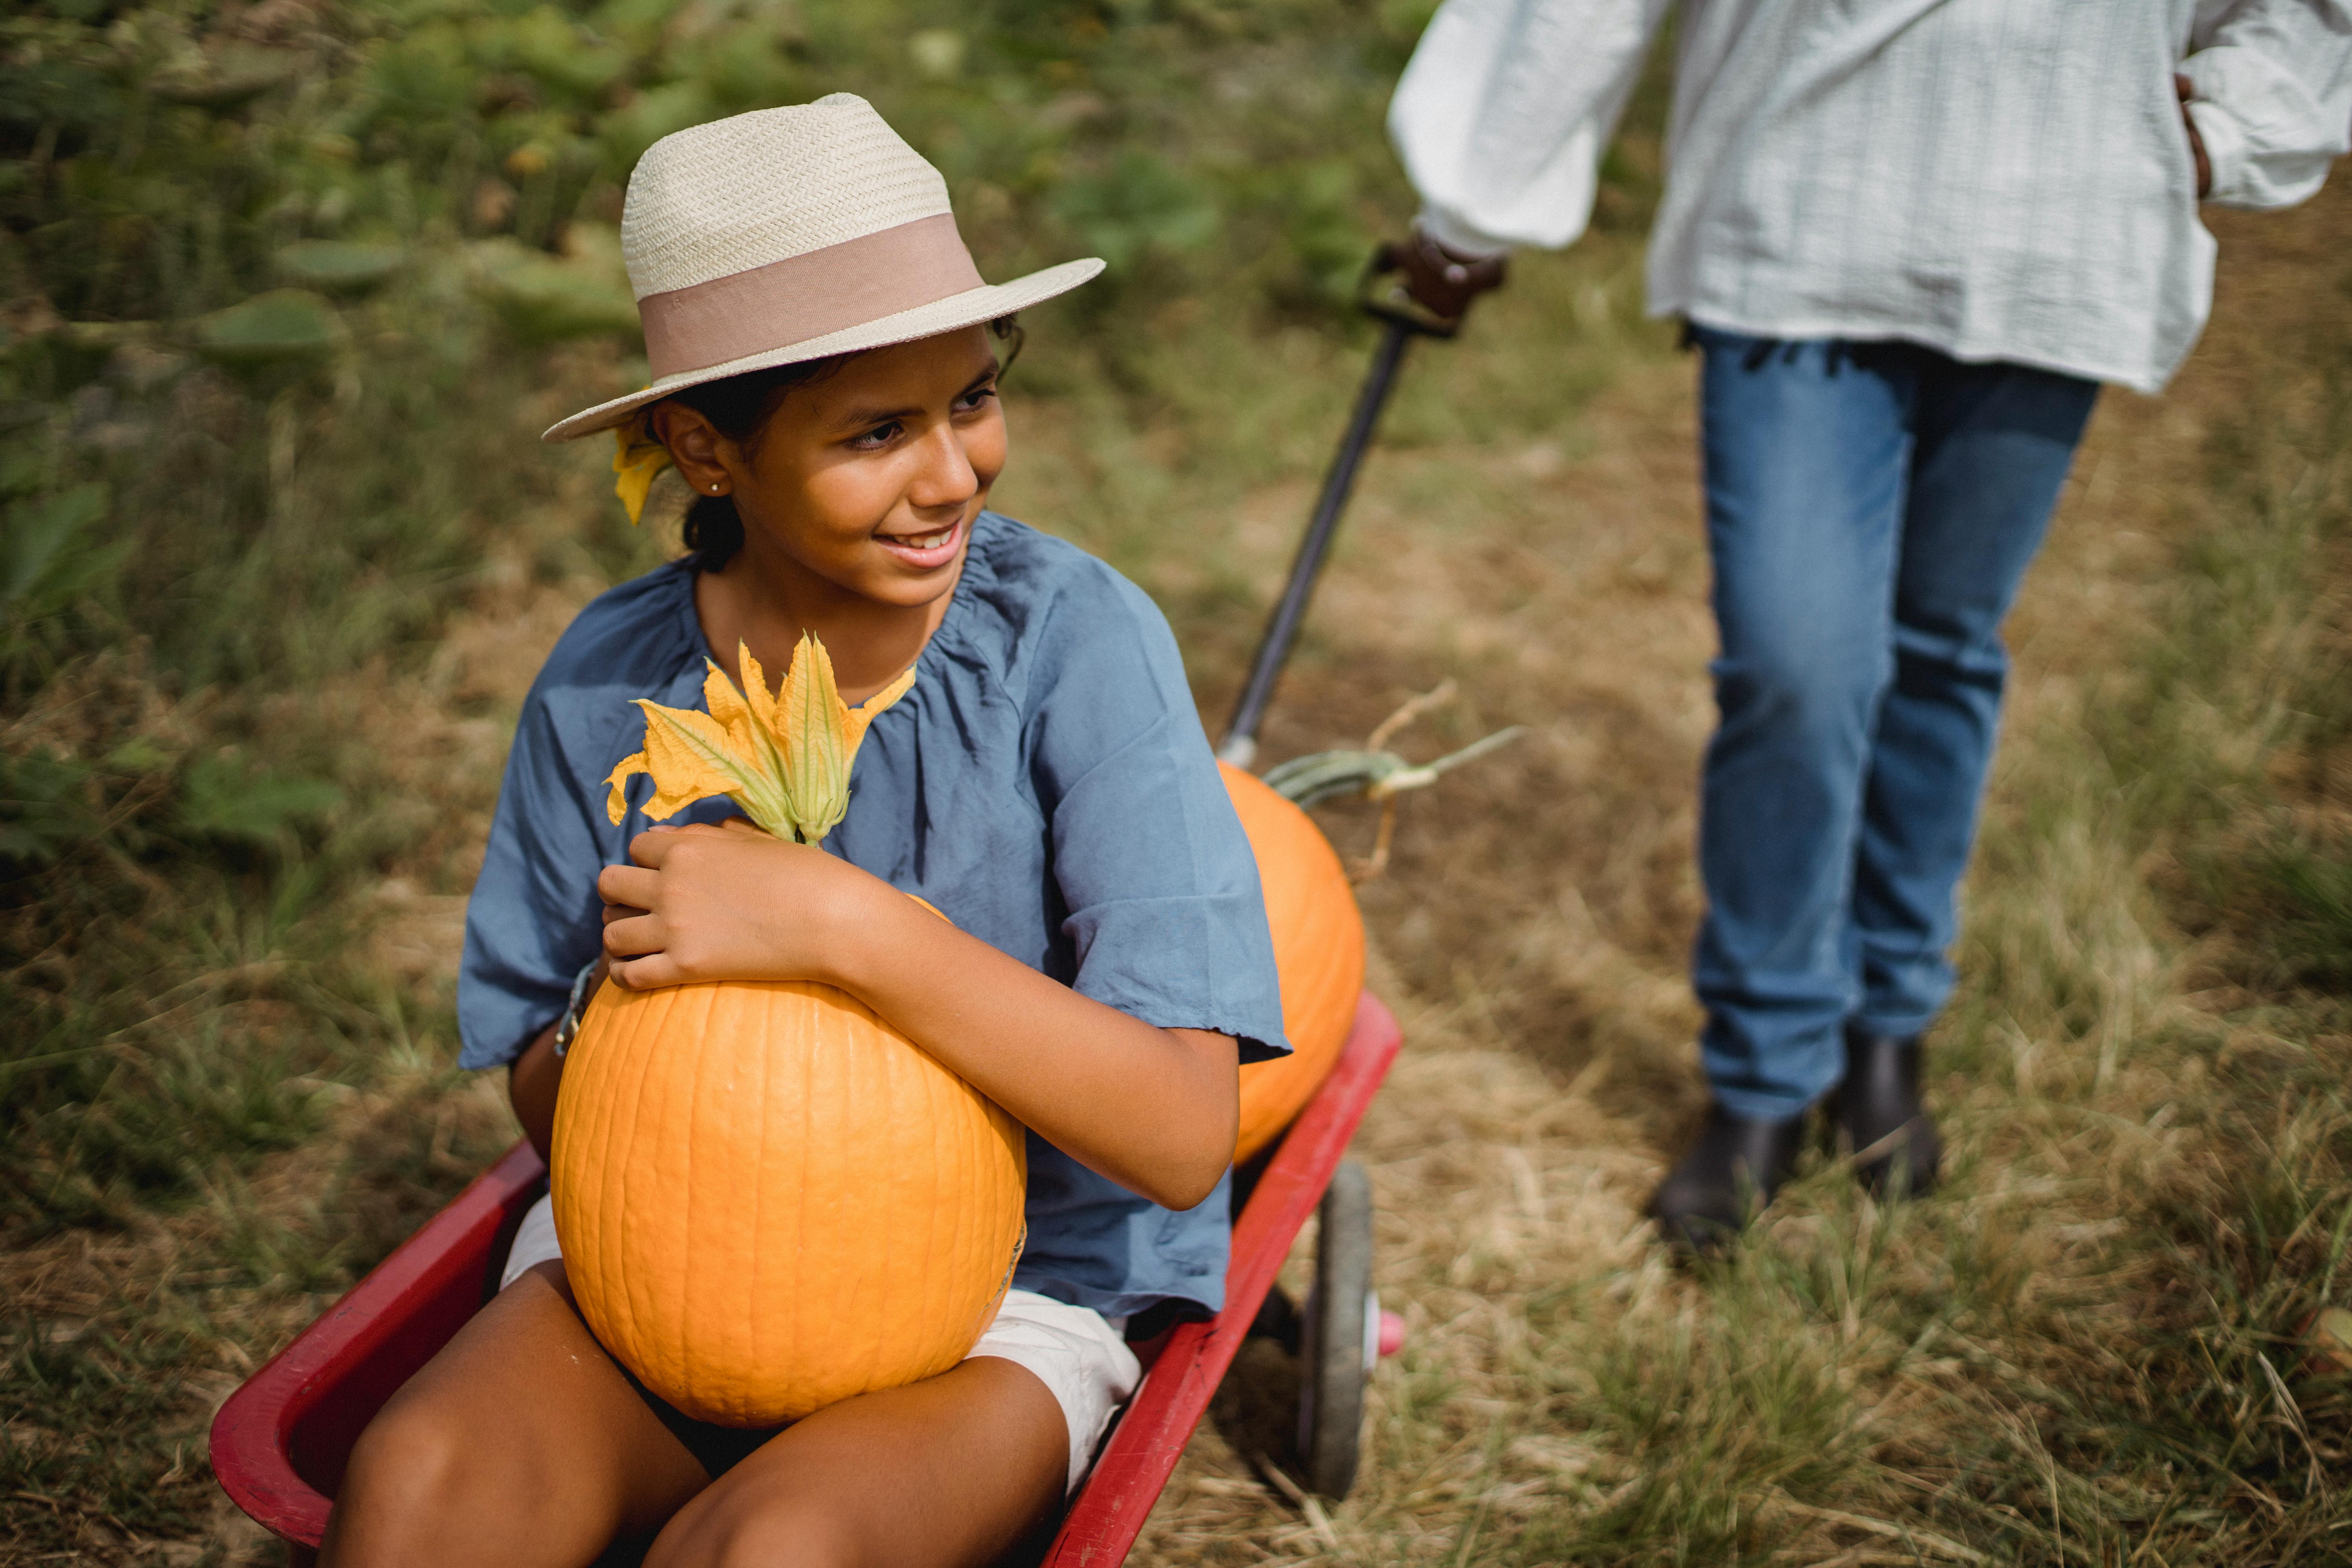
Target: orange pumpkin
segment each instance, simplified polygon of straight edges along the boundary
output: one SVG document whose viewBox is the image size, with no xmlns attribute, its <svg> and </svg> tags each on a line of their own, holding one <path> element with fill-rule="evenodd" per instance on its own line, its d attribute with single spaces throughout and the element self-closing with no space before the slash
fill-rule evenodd
<svg viewBox="0 0 2352 1568">
<path fill-rule="evenodd" d="M 551 1151 L 554 1218 L 581 1314 L 604 1345 L 661 1396 L 697 1419 L 740 1426 L 776 1426 L 861 1393 L 906 1384 L 956 1365 L 994 1316 L 1024 1239 L 1024 1134 L 1014 1120 L 847 994 L 818 984 L 698 984 L 634 994 L 607 984 L 593 1001 L 566 1059 Z"/>
<path fill-rule="evenodd" d="M 1256 777 L 1229 764 L 1221 764 L 1223 777 L 1257 860 L 1281 986 L 1284 1026 L 1295 1053 L 1286 1058 L 1246 1066 L 1240 1072 L 1240 1123 L 1234 1158 L 1237 1163 L 1255 1153 L 1288 1124 L 1329 1073 L 1352 1027 L 1366 963 L 1364 924 L 1339 855 L 1306 812 Z"/>
<path fill-rule="evenodd" d="M 699 984 L 635 994 L 606 984 L 592 1003 L 565 1063 L 554 1131 L 551 1179 L 556 1229 L 580 1311 L 604 1345 L 665 1399 L 698 1419 L 741 1426 L 775 1426 L 861 1393 L 905 1384 L 949 1369 L 967 1353 L 1002 1301 L 1024 1235 L 1025 1134 L 1010 1116 L 846 993 L 817 984 Z M 704 795 L 727 794 L 758 826 L 785 840 L 818 843 L 845 813 L 852 763 L 870 721 L 912 685 L 912 668 L 858 709 L 844 703 L 822 642 L 805 634 L 776 693 L 747 647 L 738 647 L 741 688 L 711 662 L 701 712 L 643 701 L 646 745 L 611 773 L 610 820 L 625 817 L 625 784 L 641 772 L 656 781 L 647 814 L 658 820 Z"/>
</svg>

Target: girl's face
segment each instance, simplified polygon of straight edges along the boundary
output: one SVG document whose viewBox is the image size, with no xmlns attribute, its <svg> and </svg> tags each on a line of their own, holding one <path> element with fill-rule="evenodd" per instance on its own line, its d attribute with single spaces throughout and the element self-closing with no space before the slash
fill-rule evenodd
<svg viewBox="0 0 2352 1568">
<path fill-rule="evenodd" d="M 985 328 L 974 327 L 858 354 L 828 374 L 788 390 L 748 444 L 730 442 L 691 410 L 669 404 L 662 433 L 688 481 L 705 495 L 716 485 L 730 492 L 746 530 L 744 559 L 755 572 L 812 576 L 856 597 L 908 609 L 930 604 L 953 589 L 976 517 L 1007 459 L 1007 436 L 994 385 L 1000 367 Z"/>
</svg>

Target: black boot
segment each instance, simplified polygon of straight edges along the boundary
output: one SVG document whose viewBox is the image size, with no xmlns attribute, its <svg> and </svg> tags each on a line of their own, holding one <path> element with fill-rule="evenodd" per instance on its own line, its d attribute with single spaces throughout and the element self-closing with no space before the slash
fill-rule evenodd
<svg viewBox="0 0 2352 1568">
<path fill-rule="evenodd" d="M 1833 1119 L 1853 1153 L 1860 1179 L 1873 1194 L 1883 1196 L 1895 1190 L 1915 1197 L 1934 1190 L 1940 1173 L 1940 1142 L 1934 1123 L 1923 1106 L 1919 1088 L 1922 1052 L 1919 1037 L 1880 1037 L 1851 1023 L 1845 1028 L 1846 1072 L 1833 1100 Z"/>
<path fill-rule="evenodd" d="M 1737 1117 L 1716 1104 L 1696 1141 L 1654 1193 L 1647 1210 L 1670 1245 L 1711 1256 L 1724 1250 L 1758 1210 L 1766 1205 L 1792 1173 L 1801 1145 L 1805 1117 L 1801 1114 L 1775 1121 Z"/>
</svg>

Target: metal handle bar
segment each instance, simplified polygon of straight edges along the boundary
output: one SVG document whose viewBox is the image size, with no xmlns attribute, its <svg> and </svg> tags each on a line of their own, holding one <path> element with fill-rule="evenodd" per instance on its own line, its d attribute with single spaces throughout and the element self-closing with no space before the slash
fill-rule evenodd
<svg viewBox="0 0 2352 1568">
<path fill-rule="evenodd" d="M 1257 731 L 1299 629 L 1358 470 L 1410 341 L 1416 336 L 1452 338 L 1459 328 L 1459 319 L 1439 318 L 1421 309 L 1397 288 L 1376 292 L 1374 283 L 1402 266 L 1392 248 L 1385 244 L 1375 251 L 1359 285 L 1358 308 L 1385 325 L 1339 450 L 1325 479 L 1312 519 L 1292 563 L 1286 586 L 1265 631 L 1244 686 L 1217 753 L 1221 760 L 1246 769 L 1255 754 Z"/>
</svg>

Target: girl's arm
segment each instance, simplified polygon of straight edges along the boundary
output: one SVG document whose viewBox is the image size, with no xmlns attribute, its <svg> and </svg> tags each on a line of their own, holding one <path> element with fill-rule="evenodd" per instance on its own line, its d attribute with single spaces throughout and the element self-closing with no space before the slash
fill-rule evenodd
<svg viewBox="0 0 2352 1568">
<path fill-rule="evenodd" d="M 1097 1173 L 1168 1208 L 1188 1209 L 1209 1196 L 1230 1162 L 1238 1122 L 1238 1050 L 1232 1037 L 1206 1030 L 1155 1027 L 1083 995 L 961 931 L 874 876 L 812 847 L 782 843 L 744 825 L 648 830 L 631 844 L 634 865 L 606 867 L 597 885 L 607 903 L 605 942 L 614 980 L 633 990 L 701 981 L 822 981 L 851 993 L 1038 1134 Z"/>
<path fill-rule="evenodd" d="M 563 1062 L 553 1054 L 554 1024 L 544 1028 L 509 1066 L 509 1102 L 528 1141 L 544 1162 L 550 1161 L 558 1088 Z"/>
<path fill-rule="evenodd" d="M 561 1019 L 536 1034 L 519 1057 L 509 1064 L 509 1100 L 526 1138 L 543 1161 L 550 1162 L 557 1097 L 564 1062 L 554 1051 L 554 1039 Z M 589 997 L 600 986 L 607 972 L 605 962 L 600 956 L 595 973 L 579 994 Z"/>
</svg>

